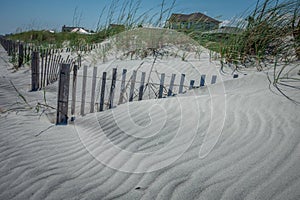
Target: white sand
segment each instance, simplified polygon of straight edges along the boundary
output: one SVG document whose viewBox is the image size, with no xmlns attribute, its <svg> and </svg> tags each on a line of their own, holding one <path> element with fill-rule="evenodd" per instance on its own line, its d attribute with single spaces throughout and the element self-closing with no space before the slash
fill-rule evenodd
<svg viewBox="0 0 300 200">
<path fill-rule="evenodd" d="M 214 96 L 214 111 L 225 112 L 226 116 L 222 133 L 212 151 L 204 159 L 199 159 L 199 153 L 209 127 L 221 121 L 218 117 L 211 120 L 211 98 L 206 89 L 197 89 L 179 97 L 159 100 L 147 100 L 118 106 L 114 109 L 100 113 L 89 114 L 84 117 L 77 117 L 75 123 L 67 126 L 53 126 L 44 115 L 28 109 L 11 86 L 10 79 L 33 107 L 38 102 L 43 102 L 43 92 L 28 92 L 30 87 L 30 71 L 22 69 L 14 73 L 8 70 L 12 66 L 6 62 L 8 59 L 2 47 L 0 47 L 0 85 L 0 108 L 4 111 L 14 107 L 12 111 L 1 113 L 0 120 L 0 199 L 250 199 L 300 199 L 300 122 L 300 106 L 288 100 L 277 92 L 270 91 L 268 81 L 264 73 L 254 73 L 235 80 L 224 76 L 226 102 L 222 104 L 223 96 L 222 91 Z M 56 106 L 56 84 L 47 88 L 47 100 L 50 105 Z M 299 90 L 292 89 L 286 91 L 291 97 L 300 99 Z M 209 86 L 211 92 L 224 84 L 220 82 L 213 86 Z M 212 137 L 220 135 L 217 131 L 211 133 Z M 117 151 L 116 146 L 126 151 Z M 46 109 L 47 114 L 55 111 Z M 144 154 L 127 154 L 133 152 Z M 16 101 L 21 103 L 12 106 Z M 209 64 L 208 59 L 204 63 Z"/>
</svg>

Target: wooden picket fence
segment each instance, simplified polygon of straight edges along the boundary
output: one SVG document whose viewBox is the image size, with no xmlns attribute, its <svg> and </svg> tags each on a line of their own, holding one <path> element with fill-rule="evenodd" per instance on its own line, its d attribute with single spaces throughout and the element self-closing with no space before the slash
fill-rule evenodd
<svg viewBox="0 0 300 200">
<path fill-rule="evenodd" d="M 199 78 L 199 85 L 195 85 L 195 80 L 188 80 L 189 85 L 185 85 L 187 82 L 185 74 L 181 74 L 177 82 L 180 84 L 175 84 L 176 74 L 171 75 L 168 82 L 166 84 L 166 74 L 161 72 L 159 82 L 155 83 L 149 83 L 146 79 L 146 72 L 140 72 L 133 70 L 131 75 L 127 77 L 127 69 L 123 69 L 120 75 L 121 79 L 117 79 L 117 68 L 113 68 L 110 76 L 108 78 L 108 72 L 102 72 L 102 76 L 97 76 L 97 67 L 93 68 L 92 76 L 88 76 L 88 67 L 84 65 L 82 75 L 78 75 L 78 66 L 74 65 L 70 74 L 71 64 L 62 64 L 59 76 L 59 85 L 57 115 L 57 124 L 68 124 L 69 114 L 71 114 L 71 121 L 75 120 L 76 115 L 82 115 L 95 112 L 101 112 L 105 110 L 114 108 L 117 105 L 134 101 L 140 101 L 144 99 L 146 88 L 152 86 L 153 98 L 159 99 L 174 96 L 178 94 L 182 94 L 191 89 L 205 86 L 211 84 L 215 84 L 217 80 L 217 75 L 213 75 L 209 77 L 210 81 L 208 82 L 208 77 L 202 74 Z M 79 84 L 78 77 L 82 78 L 81 87 L 81 94 L 77 94 L 79 90 L 77 88 Z M 88 80 L 90 84 L 91 88 L 87 88 Z M 120 87 L 116 90 L 117 81 Z M 137 75 L 139 73 L 140 80 L 137 80 Z M 86 95 L 88 91 L 90 95 Z M 76 109 L 80 109 L 77 112 Z M 69 96 L 71 97 L 69 101 Z"/>
<path fill-rule="evenodd" d="M 37 47 L 35 47 L 31 44 L 28 44 L 11 40 L 8 40 L 3 37 L 0 37 L 0 42 L 1 44 L 7 52 L 9 54 L 7 55 L 12 57 L 12 60 L 16 60 L 17 62 L 17 66 L 18 68 L 22 66 L 23 66 L 23 64 L 28 62 L 31 60 L 32 52 L 37 50 Z"/>
<path fill-rule="evenodd" d="M 88 66 L 83 66 L 83 75 L 78 75 L 78 70 L 81 65 L 81 57 L 63 59 L 60 53 L 64 51 L 69 53 L 72 48 L 60 49 L 42 49 L 31 45 L 13 41 L 0 37 L 1 44 L 8 53 L 9 56 L 15 56 L 18 60 L 18 67 L 20 67 L 26 62 L 31 61 L 31 79 L 32 91 L 36 91 L 45 87 L 59 80 L 58 87 L 57 112 L 56 124 L 67 124 L 69 120 L 69 113 L 71 116 L 71 121 L 75 120 L 76 115 L 84 115 L 88 113 L 99 112 L 113 108 L 117 105 L 134 101 L 140 101 L 144 99 L 146 89 L 151 90 L 153 94 L 152 98 L 160 99 L 185 93 L 186 91 L 194 88 L 203 87 L 209 84 L 215 84 L 217 80 L 217 74 L 210 77 L 204 74 L 199 77 L 199 85 L 195 84 L 195 80 L 186 80 L 186 75 L 182 73 L 177 81 L 180 84 L 175 84 L 176 74 L 169 76 L 169 82 L 165 82 L 167 75 L 164 73 L 159 74 L 159 80 L 157 83 L 146 80 L 146 72 L 140 72 L 133 70 L 131 75 L 127 77 L 127 69 L 122 70 L 120 79 L 117 78 L 117 68 L 113 68 L 111 76 L 106 72 L 102 72 L 101 76 L 97 76 L 97 67 L 93 67 L 93 73 L 91 77 L 88 76 Z M 78 48 L 78 51 L 89 51 L 97 47 L 97 44 Z M 79 77 L 82 78 L 81 87 L 81 94 L 78 94 L 77 86 L 79 82 Z M 120 90 L 118 94 L 116 88 L 118 82 Z M 88 81 L 90 81 L 91 88 L 87 88 Z M 234 74 L 232 78 L 238 78 L 238 74 Z M 139 73 L 141 79 L 137 80 Z M 78 107 L 80 111 L 75 112 Z M 188 86 L 184 84 L 188 82 Z M 80 100 L 77 102 L 78 96 Z M 87 111 L 87 104 L 89 108 Z M 90 93 L 88 97 L 87 93 Z"/>
<path fill-rule="evenodd" d="M 76 61 L 77 63 L 77 58 L 72 60 L 69 56 L 65 59 L 62 58 L 62 57 L 56 50 L 52 49 L 45 49 L 47 50 L 35 51 L 32 53 L 31 68 L 32 91 L 35 91 L 43 88 L 50 84 L 55 83 L 58 79 L 59 71 L 62 64 L 62 63 L 69 64 L 70 64 L 70 69 L 72 69 L 75 64 Z"/>
</svg>

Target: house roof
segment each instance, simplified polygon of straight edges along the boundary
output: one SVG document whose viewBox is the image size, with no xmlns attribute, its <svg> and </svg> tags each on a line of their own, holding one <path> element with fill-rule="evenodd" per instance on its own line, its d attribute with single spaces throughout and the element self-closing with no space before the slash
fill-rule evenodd
<svg viewBox="0 0 300 200">
<path fill-rule="evenodd" d="M 169 19 L 168 21 L 171 22 L 210 22 L 218 24 L 221 23 L 221 22 L 206 15 L 198 12 L 199 13 L 185 14 L 179 14 L 173 13 Z"/>
<path fill-rule="evenodd" d="M 87 34 L 92 34 L 86 30 L 82 28 L 75 28 L 70 32 L 74 33 Z"/>
<path fill-rule="evenodd" d="M 82 29 L 83 30 L 87 32 L 89 32 L 89 31 L 82 27 L 70 27 L 65 25 L 62 27 L 62 31 L 65 32 L 77 32 L 77 31 Z"/>
</svg>

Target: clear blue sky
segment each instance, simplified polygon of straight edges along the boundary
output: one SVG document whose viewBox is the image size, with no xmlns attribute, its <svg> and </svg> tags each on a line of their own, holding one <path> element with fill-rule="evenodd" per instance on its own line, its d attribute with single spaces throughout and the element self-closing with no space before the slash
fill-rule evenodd
<svg viewBox="0 0 300 200">
<path fill-rule="evenodd" d="M 95 29 L 102 9 L 107 5 L 106 12 L 112 1 L 110 0 L 0 0 L 0 34 L 14 33 L 18 29 L 23 31 L 31 29 L 55 29 L 59 31 L 64 24 L 72 26 L 75 8 L 77 7 L 77 15 L 81 20 L 79 25 L 89 29 Z M 177 0 L 176 5 L 173 12 L 189 13 L 192 12 L 201 12 L 222 21 L 230 19 L 233 17 L 242 15 L 245 10 L 255 5 L 256 0 L 181 0 Z M 162 0 L 141 0 L 141 5 L 138 13 L 140 14 L 154 7 L 153 13 L 159 11 Z M 167 6 L 170 6 L 172 0 L 165 0 Z M 102 23 L 106 20 L 107 14 L 103 14 Z M 125 0 L 119 0 L 120 7 Z"/>
</svg>

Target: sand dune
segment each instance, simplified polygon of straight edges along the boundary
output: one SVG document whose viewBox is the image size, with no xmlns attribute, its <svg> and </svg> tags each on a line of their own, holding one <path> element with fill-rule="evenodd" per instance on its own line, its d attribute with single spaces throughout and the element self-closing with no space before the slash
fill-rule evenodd
<svg viewBox="0 0 300 200">
<path fill-rule="evenodd" d="M 0 135 L 0 199 L 250 199 L 300 199 L 300 144 L 299 125 L 300 106 L 270 90 L 266 76 L 262 74 L 253 74 L 234 80 L 224 81 L 226 99 L 225 106 L 226 116 L 222 133 L 212 151 L 204 158 L 199 158 L 200 149 L 204 142 L 209 126 L 213 126 L 220 121 L 211 120 L 211 97 L 207 91 L 219 87 L 221 83 L 202 89 L 196 89 L 182 96 L 158 100 L 148 100 L 120 105 L 114 109 L 99 113 L 88 114 L 83 117 L 78 117 L 74 123 L 67 126 L 54 126 L 42 116 L 30 110 L 2 113 L 0 119 L 1 128 Z M 1 107 L 6 108 L 6 104 L 16 93 L 10 93 L 11 87 L 5 78 L 1 76 Z M 41 98 L 42 92 L 32 93 L 26 92 L 26 86 L 23 81 L 14 80 L 15 85 L 28 96 L 30 103 Z M 8 73 L 4 76 L 10 80 L 15 76 L 22 76 L 21 71 L 14 74 Z M 290 90 L 288 94 L 297 96 L 297 90 Z M 219 94 L 214 97 L 217 101 L 223 97 Z M 225 109 L 222 105 L 213 108 L 219 110 Z M 49 91 L 49 96 L 55 95 Z"/>
</svg>

